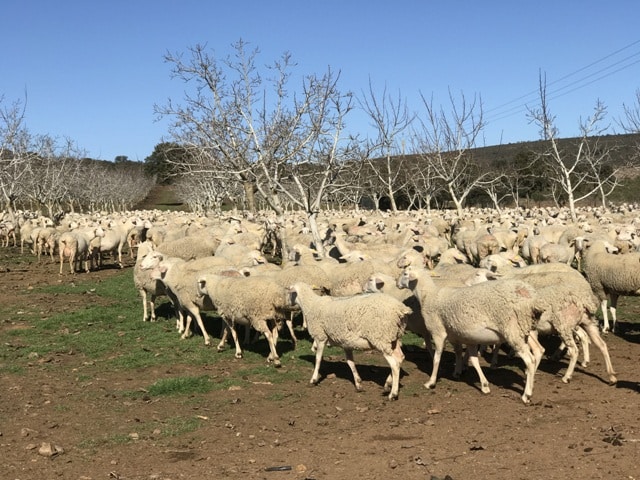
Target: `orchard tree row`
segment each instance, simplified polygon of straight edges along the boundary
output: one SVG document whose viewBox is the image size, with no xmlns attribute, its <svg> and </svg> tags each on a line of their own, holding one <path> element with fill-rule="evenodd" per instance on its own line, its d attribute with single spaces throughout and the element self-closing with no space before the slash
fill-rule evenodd
<svg viewBox="0 0 640 480">
<path fill-rule="evenodd" d="M 120 211 L 129 209 L 145 198 L 156 181 L 144 173 L 144 164 L 132 162 L 121 156 L 114 163 L 86 158 L 83 151 L 70 139 L 61 140 L 46 134 L 32 134 L 24 123 L 24 103 L 19 101 L 8 104 L 0 96 L 0 190 L 3 202 L 2 209 L 11 216 L 17 208 L 37 211 L 52 217 L 61 212 L 86 211 Z"/>
<path fill-rule="evenodd" d="M 239 40 L 229 56 L 219 57 L 205 46 L 197 45 L 184 52 L 165 54 L 173 78 L 184 83 L 184 97 L 155 107 L 156 115 L 169 120 L 168 142 L 159 144 L 143 165 L 127 162 L 89 162 L 72 141 L 31 134 L 23 123 L 24 111 L 21 102 L 6 104 L 0 96 L 0 186 L 7 211 L 21 204 L 51 212 L 57 209 L 126 209 L 144 198 L 156 178 L 173 183 L 185 202 L 198 211 L 220 208 L 224 201 L 251 211 L 267 208 L 279 216 L 291 208 L 306 213 L 311 231 L 319 238 L 315 218 L 326 207 L 355 207 L 368 203 L 374 208 L 448 207 L 461 212 L 466 205 L 489 204 L 497 208 L 544 196 L 568 206 L 575 219 L 576 203 L 590 198 L 605 203 L 623 176 L 638 161 L 637 149 L 622 162 L 615 154 L 616 145 L 602 141 L 610 126 L 605 105 L 597 100 L 590 115 L 577 120 L 581 134 L 570 143 L 561 142 L 546 92 L 546 79 L 540 74 L 538 103 L 527 111 L 529 120 L 539 127 L 541 140 L 535 150 L 524 149 L 506 160 L 486 163 L 475 155 L 486 128 L 481 96 L 451 92 L 442 103 L 421 93 L 418 107 L 411 110 L 400 92 L 378 91 L 371 82 L 359 93 L 340 89 L 340 73 L 329 68 L 322 74 L 299 75 L 291 55 L 287 53 L 265 67 L 258 50 Z M 640 90 L 616 123 L 625 133 L 640 133 Z M 373 134 L 363 138 L 347 128 L 356 111 L 368 119 Z M 149 176 L 131 171 L 144 167 Z"/>
</svg>

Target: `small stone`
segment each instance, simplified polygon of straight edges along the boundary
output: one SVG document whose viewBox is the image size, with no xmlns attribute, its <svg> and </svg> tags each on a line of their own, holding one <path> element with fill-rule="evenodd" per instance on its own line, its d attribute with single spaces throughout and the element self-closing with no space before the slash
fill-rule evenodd
<svg viewBox="0 0 640 480">
<path fill-rule="evenodd" d="M 64 449 L 58 445 L 54 445 L 48 442 L 43 442 L 40 447 L 38 451 L 39 455 L 47 457 L 52 457 L 64 453 Z"/>
</svg>

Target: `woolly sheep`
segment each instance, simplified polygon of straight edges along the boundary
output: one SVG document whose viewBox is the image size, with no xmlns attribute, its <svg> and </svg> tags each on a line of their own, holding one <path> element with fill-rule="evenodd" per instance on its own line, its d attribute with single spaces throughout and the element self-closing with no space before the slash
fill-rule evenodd
<svg viewBox="0 0 640 480">
<path fill-rule="evenodd" d="M 152 280 L 159 280 L 164 284 L 166 293 L 178 311 L 177 326 L 183 340 L 191 334 L 190 326 L 192 318 L 196 320 L 203 336 L 206 345 L 210 345 L 211 341 L 201 316 L 201 311 L 212 311 L 215 307 L 197 292 L 197 279 L 205 267 L 197 264 L 200 259 L 189 262 L 177 257 L 169 257 L 158 251 L 152 251 L 141 260 L 140 267 L 143 271 L 149 270 L 149 275 Z M 220 272 L 231 268 L 226 265 L 217 265 L 209 268 L 214 272 Z M 186 326 L 182 321 L 186 313 Z M 236 271 L 237 276 L 242 275 Z"/>
<path fill-rule="evenodd" d="M 175 240 L 164 242 L 157 246 L 157 250 L 170 257 L 177 257 L 188 261 L 200 258 L 214 255 L 220 244 L 220 239 L 206 235 L 198 235 L 196 236 L 186 236 Z"/>
<path fill-rule="evenodd" d="M 478 359 L 478 345 L 508 343 L 517 355 L 523 359 L 526 369 L 526 382 L 522 399 L 524 403 L 529 403 L 533 392 L 535 370 L 544 350 L 530 334 L 534 327 L 537 319 L 542 311 L 536 301 L 536 291 L 529 285 L 519 280 L 497 280 L 463 288 L 449 287 L 438 288 L 426 270 L 410 266 L 404 270 L 398 281 L 398 286 L 411 289 L 419 300 L 426 325 L 432 336 L 435 347 L 432 375 L 424 387 L 431 388 L 435 386 L 441 356 L 447 339 L 456 347 L 457 358 L 461 358 L 461 344 L 467 344 L 471 362 L 477 372 L 481 383 L 481 392 L 490 393 L 488 382 L 482 371 Z M 457 375 L 461 366 L 457 361 L 456 370 Z"/>
<path fill-rule="evenodd" d="M 611 362 L 607 346 L 601 337 L 599 333 L 595 316 L 598 306 L 590 285 L 579 272 L 565 264 L 534 265 L 522 268 L 514 268 L 507 276 L 527 282 L 535 288 L 538 296 L 546 306 L 536 326 L 535 333 L 559 335 L 567 350 L 570 360 L 562 381 L 567 384 L 572 377 L 578 358 L 578 351 L 574 338 L 575 328 L 581 328 L 601 352 L 605 362 L 610 384 L 615 384 L 617 380 Z M 588 343 L 582 348 L 588 358 Z"/>
<path fill-rule="evenodd" d="M 235 358 L 242 358 L 242 352 L 235 327 L 237 324 L 248 325 L 264 335 L 269 344 L 270 353 L 267 359 L 277 367 L 282 366 L 276 350 L 279 324 L 286 314 L 288 304 L 287 300 L 286 289 L 267 277 L 229 277 L 213 274 L 200 274 L 197 280 L 197 287 L 200 295 L 209 299 L 226 324 L 232 335 L 235 345 Z M 223 347 L 223 341 L 218 346 L 218 351 Z"/>
<path fill-rule="evenodd" d="M 133 271 L 134 284 L 142 299 L 143 309 L 143 321 L 149 320 L 153 322 L 156 320 L 155 307 L 155 302 L 158 296 L 166 295 L 165 287 L 163 282 L 159 280 L 151 278 L 149 270 L 143 270 L 141 266 L 143 260 L 147 255 L 153 251 L 153 243 L 146 241 L 137 245 L 138 249 L 136 261 Z"/>
<path fill-rule="evenodd" d="M 363 289 L 364 293 L 386 293 L 401 301 L 412 310 L 406 319 L 406 330 L 410 331 L 423 338 L 428 353 L 433 359 L 433 349 L 431 343 L 431 336 L 426 327 L 418 299 L 410 290 L 398 288 L 394 277 L 383 273 L 376 273 L 370 276 Z"/>
<path fill-rule="evenodd" d="M 610 243 L 602 240 L 592 241 L 585 237 L 585 247 L 582 252 L 582 265 L 583 271 L 593 291 L 600 302 L 604 322 L 603 331 L 608 332 L 610 327 L 607 310 L 607 300 L 609 300 L 609 310 L 612 319 L 611 332 L 615 331 L 617 319 L 617 304 L 619 296 L 635 296 L 640 295 L 640 252 L 633 252 L 617 255 L 610 252 L 617 250 Z"/>
<path fill-rule="evenodd" d="M 288 288 L 292 284 L 303 281 L 313 286 L 314 289 L 322 294 L 329 294 L 331 290 L 331 281 L 326 271 L 316 265 L 306 265 L 294 266 L 296 265 L 283 268 L 270 268 L 266 270 L 260 266 L 249 269 L 252 275 L 266 275 L 284 288 Z M 299 309 L 293 307 L 286 321 L 287 326 L 295 346 L 297 346 L 297 338 L 293 326 L 293 317 Z M 303 323 L 303 327 L 306 328 L 306 323 Z"/>
<path fill-rule="evenodd" d="M 563 263 L 569 265 L 572 263 L 576 253 L 574 248 L 575 242 L 575 238 L 567 243 L 547 243 L 541 246 L 539 252 L 539 259 L 541 263 Z"/>
<path fill-rule="evenodd" d="M 75 271 L 80 269 L 81 263 L 84 263 L 85 271 L 89 273 L 89 246 L 92 239 L 105 233 L 101 227 L 87 227 L 82 229 L 66 232 L 60 235 L 58 239 L 58 246 L 60 261 L 60 276 L 62 273 L 64 260 L 68 258 L 71 274 L 75 273 Z"/>
<path fill-rule="evenodd" d="M 398 397 L 400 369 L 404 356 L 401 347 L 401 340 L 406 324 L 406 318 L 410 313 L 410 309 L 400 301 L 388 295 L 380 293 L 358 295 L 350 297 L 336 298 L 328 296 L 318 296 L 308 284 L 300 282 L 293 285 L 289 290 L 291 304 L 299 304 L 307 323 L 309 333 L 317 344 L 314 370 L 310 381 L 311 385 L 319 382 L 319 372 L 324 349 L 328 342 L 344 349 L 347 362 L 352 372 L 356 389 L 360 392 L 362 381 L 354 362 L 353 351 L 375 349 L 383 354 L 391 369 L 391 373 L 385 381 L 384 390 L 389 392 L 388 399 L 394 399 Z"/>
</svg>

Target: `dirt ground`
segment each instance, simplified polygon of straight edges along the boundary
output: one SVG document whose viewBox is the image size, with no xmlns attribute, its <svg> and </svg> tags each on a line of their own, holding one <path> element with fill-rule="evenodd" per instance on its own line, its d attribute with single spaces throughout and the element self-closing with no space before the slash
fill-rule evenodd
<svg viewBox="0 0 640 480">
<path fill-rule="evenodd" d="M 640 373 L 638 366 L 640 347 L 640 324 L 622 323 L 619 334 L 605 336 L 619 381 L 616 386 L 608 386 L 601 355 L 592 347 L 592 363 L 585 369 L 578 367 L 570 384 L 563 384 L 559 378 L 567 363 L 544 359 L 536 378 L 533 401 L 529 406 L 520 401 L 524 380 L 520 360 L 506 361 L 496 370 L 485 369 L 493 391 L 483 396 L 473 370 L 461 380 L 452 379 L 453 356 L 449 351 L 441 366 L 441 377 L 434 391 L 422 388 L 431 366 L 424 352 L 414 347 L 406 352 L 399 400 L 390 403 L 382 393 L 382 385 L 388 372 L 381 357 L 379 366 L 360 366 L 365 388 L 360 394 L 355 391 L 349 371 L 342 357 L 328 358 L 323 365 L 324 379 L 314 388 L 303 382 L 288 384 L 255 384 L 252 388 L 217 391 L 206 394 L 207 402 L 171 397 L 133 399 L 118 392 L 140 390 L 153 379 L 181 375 L 233 375 L 243 360 L 217 362 L 203 368 L 182 364 L 134 372 L 102 374 L 88 381 L 76 374 L 82 360 L 69 351 L 46 359 L 60 367 L 51 370 L 35 359 L 25 375 L 0 374 L 0 479 L 79 479 L 166 480 L 211 478 L 252 479 L 510 479 L 640 479 Z M 34 265 L 18 271 L 0 271 L 0 304 L 20 306 L 18 293 L 32 286 L 58 282 L 56 267 Z M 162 435 L 164 429 L 172 428 L 165 420 L 187 415 L 199 420 L 200 426 L 192 432 L 173 436 Z M 68 310 L 70 299 L 59 296 L 34 295 L 30 300 L 53 312 Z M 106 433 L 120 434 L 126 441 L 91 447 L 83 444 L 83 439 L 100 437 Z M 21 327 L 16 317 L 0 319 L 0 342 L 6 329 Z M 119 274 L 115 269 L 89 273 L 94 276 Z M 39 450 L 44 446 L 64 450 L 53 455 Z M 357 361 L 367 353 L 356 353 Z M 309 378 L 313 366 L 309 358 Z"/>
</svg>

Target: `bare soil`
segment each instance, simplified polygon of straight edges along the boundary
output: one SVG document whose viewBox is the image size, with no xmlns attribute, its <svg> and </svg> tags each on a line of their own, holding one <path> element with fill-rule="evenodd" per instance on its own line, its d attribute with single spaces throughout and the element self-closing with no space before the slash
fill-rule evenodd
<svg viewBox="0 0 640 480">
<path fill-rule="evenodd" d="M 243 360 L 218 361 L 203 368 L 184 364 L 124 373 L 103 372 L 89 379 L 81 374 L 83 358 L 68 351 L 32 361 L 26 375 L 0 374 L 0 479 L 189 479 L 212 478 L 251 479 L 515 479 L 640 479 L 640 373 L 638 369 L 640 324 L 622 322 L 619 333 L 605 336 L 619 381 L 614 387 L 607 384 L 601 354 L 592 347 L 592 362 L 586 369 L 578 367 L 571 383 L 563 384 L 560 377 L 567 363 L 544 359 L 536 378 L 533 402 L 525 406 L 520 399 L 524 383 L 521 361 L 501 357 L 501 367 L 491 371 L 483 361 L 492 391 L 486 396 L 480 392 L 475 372 L 469 370 L 461 380 L 452 379 L 453 353 L 445 355 L 437 388 L 428 391 L 422 387 L 432 366 L 424 351 L 415 347 L 406 351 L 399 401 L 389 402 L 381 391 L 387 372 L 383 358 L 374 366 L 360 366 L 365 389 L 357 394 L 343 356 L 326 357 L 322 370 L 325 377 L 313 388 L 305 381 L 280 384 L 256 383 L 250 388 L 215 391 L 196 398 L 143 396 L 134 398 L 121 393 L 143 389 L 154 379 L 183 375 L 234 376 Z M 56 265 L 34 263 L 20 270 L 0 271 L 0 304 L 21 308 L 25 297 L 16 294 L 34 286 L 59 282 Z M 87 301 L 83 298 L 34 293 L 28 301 L 47 312 L 65 312 Z M 200 427 L 187 433 L 166 436 L 173 418 L 197 418 Z M 0 342 L 7 329 L 25 327 L 18 318 L 0 318 Z M 637 317 L 638 308 L 623 299 L 619 308 Z M 98 278 L 122 273 L 111 268 L 87 274 Z M 111 438 L 104 445 L 87 443 L 87 439 Z M 356 353 L 357 360 L 375 354 Z M 288 358 L 284 355 L 282 371 L 286 371 Z M 307 358 L 310 378 L 313 358 Z"/>
</svg>

